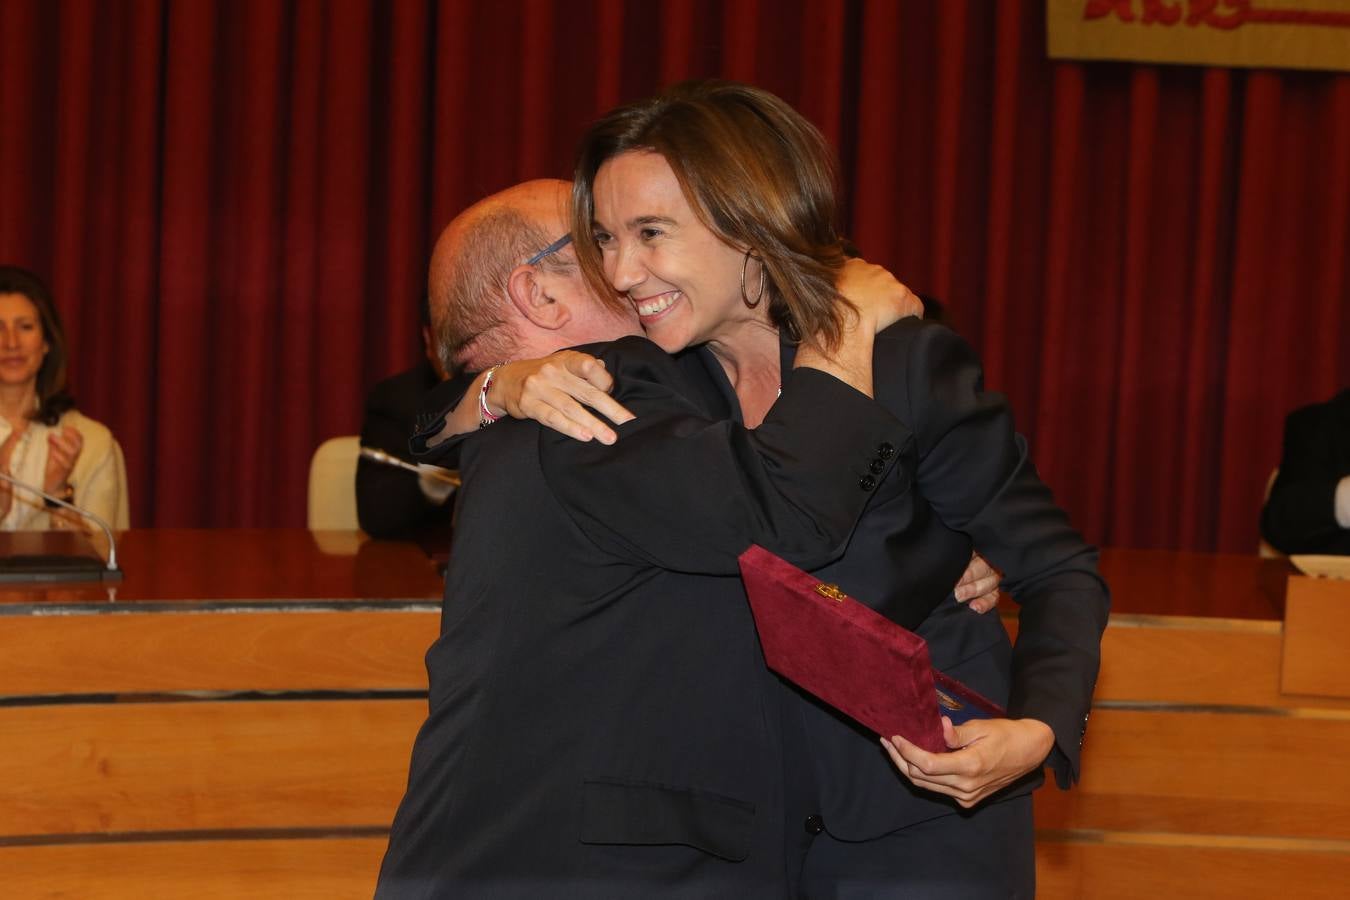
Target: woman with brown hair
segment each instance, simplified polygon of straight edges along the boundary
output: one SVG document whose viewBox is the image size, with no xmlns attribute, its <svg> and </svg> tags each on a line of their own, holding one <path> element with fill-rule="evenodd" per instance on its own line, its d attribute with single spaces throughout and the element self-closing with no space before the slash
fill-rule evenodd
<svg viewBox="0 0 1350 900">
<path fill-rule="evenodd" d="M 49 291 L 37 275 L 15 266 L 0 266 L 0 469 L 20 481 L 46 491 L 104 519 L 112 528 L 125 529 L 130 525 L 125 470 L 121 449 L 107 427 L 79 413 L 66 385 L 67 351 L 64 330 Z M 0 530 L 90 529 L 86 520 L 31 491 L 0 481 Z"/>
<path fill-rule="evenodd" d="M 1048 764 L 1063 788 L 1074 782 L 1109 603 L 1093 549 L 1082 542 L 1037 476 L 1002 396 L 984 392 L 978 358 L 959 336 L 936 324 L 907 318 L 876 337 L 874 394 L 913 434 L 881 481 L 863 473 L 859 487 L 876 490 L 842 560 L 814 573 L 926 638 L 935 665 L 1009 708 L 1009 718 L 944 725 L 951 752 L 933 755 L 887 735 L 884 754 L 871 733 L 795 693 L 784 722 L 785 744 L 800 751 L 785 775 L 790 880 L 800 896 L 1031 896 L 1034 891 L 1034 851 L 1030 795 Z M 845 253 L 835 226 L 833 168 L 826 143 L 817 130 L 779 98 L 751 86 L 697 81 L 613 111 L 591 127 L 583 140 L 575 173 L 572 235 L 581 267 L 601 297 L 632 303 L 649 338 L 672 354 L 696 348 L 720 374 L 741 420 L 752 427 L 764 419 L 803 334 L 832 343 L 852 309 L 833 287 Z M 974 546 L 1005 573 L 1005 586 L 1023 607 L 1015 650 L 998 618 L 970 614 L 950 592 Z M 598 436 L 608 428 L 572 405 L 565 414 Z"/>
</svg>

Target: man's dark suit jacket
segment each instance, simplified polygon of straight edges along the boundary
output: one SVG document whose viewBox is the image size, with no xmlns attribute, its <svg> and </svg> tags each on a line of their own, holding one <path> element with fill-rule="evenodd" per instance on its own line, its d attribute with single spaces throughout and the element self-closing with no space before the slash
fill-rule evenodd
<svg viewBox="0 0 1350 900">
<path fill-rule="evenodd" d="M 888 470 L 904 429 L 877 405 L 824 373 L 800 369 L 786 378 L 782 397 L 760 428 L 748 432 L 708 413 L 719 401 L 697 357 L 676 361 L 645 340 L 630 338 L 598 351 L 617 381 L 616 398 L 636 414 L 613 447 L 577 442 L 528 422 L 502 421 L 463 443 L 458 517 L 447 580 L 441 636 L 428 653 L 429 715 L 414 745 L 408 788 L 395 819 L 376 897 L 782 897 L 786 894 L 783 829 L 783 756 L 778 725 L 787 693 L 764 667 L 737 568 L 736 555 L 754 541 L 804 566 L 818 566 L 840 553 L 864 504 Z"/>
<path fill-rule="evenodd" d="M 448 526 L 453 503 L 435 504 L 421 492 L 416 474 L 361 458 L 358 463 L 356 482 L 358 520 L 362 530 L 374 537 L 416 537 L 419 533 Z M 377 448 L 398 458 L 415 462 L 409 451 L 408 439 L 413 430 L 416 417 L 429 392 L 440 382 L 429 361 L 423 359 L 412 369 L 378 382 L 368 394 L 361 431 L 361 445 Z"/>
<path fill-rule="evenodd" d="M 1077 778 L 1080 751 L 1099 663 L 1099 646 L 1109 609 L 1108 591 L 1097 570 L 1097 552 L 1082 541 L 1035 472 L 1003 396 L 983 391 L 981 367 L 971 347 L 946 327 L 917 319 L 904 319 L 878 336 L 874 364 L 875 397 L 906 427 L 896 466 L 883 476 L 842 558 L 814 573 L 927 639 L 933 664 L 1008 708 L 1009 716 L 1040 719 L 1054 730 L 1056 745 L 1048 762 L 1065 788 Z M 912 787 L 879 749 L 875 735 L 807 698 L 798 701 L 800 733 L 810 754 L 810 779 L 790 779 L 810 791 L 808 799 L 832 836 L 860 841 L 959 810 L 953 801 Z M 973 547 L 1005 573 L 1004 587 L 1020 605 L 1018 641 L 1014 650 L 997 615 L 979 615 L 955 601 L 952 590 L 970 558 Z M 1040 782 L 1039 773 L 1006 790 L 1006 796 L 1028 792 Z M 783 366 L 791 366 L 792 348 L 784 346 Z"/>
<path fill-rule="evenodd" d="M 1308 406 L 1294 411 L 1286 419 L 1283 453 L 1278 473 L 1262 513 L 1260 530 L 1269 544 L 1286 553 L 1335 554 L 1350 555 L 1350 530 L 1341 528 L 1335 517 L 1334 498 L 1338 482 L 1350 473 L 1350 390 L 1345 390 L 1327 402 Z"/>
</svg>

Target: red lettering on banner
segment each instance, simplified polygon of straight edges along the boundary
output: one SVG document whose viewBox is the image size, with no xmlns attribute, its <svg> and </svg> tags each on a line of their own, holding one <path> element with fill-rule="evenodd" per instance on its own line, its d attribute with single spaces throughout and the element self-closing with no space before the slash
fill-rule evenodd
<svg viewBox="0 0 1350 900">
<path fill-rule="evenodd" d="M 1230 31 L 1247 24 L 1305 25 L 1350 28 L 1350 12 L 1307 9 L 1265 9 L 1253 7 L 1252 0 L 1185 0 L 1185 24 L 1192 27 L 1203 26 Z M 1113 15 L 1122 22 L 1174 26 L 1182 22 L 1182 0 L 1138 0 L 1142 15 L 1135 16 L 1135 0 L 1084 0 L 1083 20 L 1101 19 Z"/>
<path fill-rule="evenodd" d="M 1182 13 L 1180 2 L 1170 3 L 1163 0 L 1143 0 L 1143 10 L 1142 23 L 1146 25 L 1155 22 L 1159 22 L 1165 25 L 1173 25 L 1180 21 Z"/>
<path fill-rule="evenodd" d="M 1131 5 L 1131 0 L 1087 0 L 1083 16 L 1084 20 L 1088 20 L 1100 18 L 1107 16 L 1114 12 L 1118 18 L 1125 22 L 1133 22 L 1135 18 Z"/>
<path fill-rule="evenodd" d="M 1249 0 L 1225 0 L 1225 4 L 1236 11 L 1225 16 L 1218 12 L 1219 0 L 1191 0 L 1189 11 L 1185 23 L 1192 26 L 1202 24 L 1224 30 L 1232 30 L 1247 22 L 1252 11 Z"/>
</svg>

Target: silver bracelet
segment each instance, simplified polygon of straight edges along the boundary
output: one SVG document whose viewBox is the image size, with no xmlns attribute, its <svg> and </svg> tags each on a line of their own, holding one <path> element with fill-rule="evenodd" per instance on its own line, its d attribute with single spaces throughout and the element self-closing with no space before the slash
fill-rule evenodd
<svg viewBox="0 0 1350 900">
<path fill-rule="evenodd" d="M 487 403 L 486 396 L 496 371 L 501 366 L 492 366 L 487 371 L 479 392 L 478 407 L 480 429 L 485 428 L 489 425 L 496 422 L 501 417 L 491 413 Z"/>
</svg>

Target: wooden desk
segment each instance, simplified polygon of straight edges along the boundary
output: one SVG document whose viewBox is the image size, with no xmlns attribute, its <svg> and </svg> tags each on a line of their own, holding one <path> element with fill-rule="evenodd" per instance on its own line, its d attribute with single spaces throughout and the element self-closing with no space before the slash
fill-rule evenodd
<svg viewBox="0 0 1350 900">
<path fill-rule="evenodd" d="M 1282 618 L 1287 577 L 1296 571 L 1286 558 L 1261 558 L 1254 555 L 1220 554 L 1155 550 L 1107 549 L 1101 552 L 1101 571 L 1112 591 L 1112 615 L 1161 615 L 1277 621 Z"/>
<path fill-rule="evenodd" d="M 1081 783 L 1069 793 L 1046 787 L 1036 795 L 1038 895 L 1042 900 L 1151 897 L 1300 898 L 1336 895 L 1335 884 L 1350 883 L 1350 770 L 1342 763 L 1350 749 L 1350 701 L 1289 693 L 1281 689 L 1283 615 L 1288 576 L 1296 570 L 1284 559 L 1115 549 L 1103 553 L 1102 568 L 1113 592 L 1113 614 L 1102 643 L 1102 668 L 1083 750 Z"/>
<path fill-rule="evenodd" d="M 305 531 L 166 531 L 129 531 L 120 547 L 127 578 L 114 591 L 85 587 L 0 591 L 0 868 L 5 897 L 370 897 L 391 816 L 405 785 L 411 742 L 426 712 L 423 655 L 437 633 L 441 582 L 431 562 L 415 547 Z M 1318 896 L 1317 888 L 1350 880 L 1350 774 L 1337 762 L 1350 744 L 1350 702 L 1282 694 L 1279 679 L 1285 561 L 1252 557 L 1117 550 L 1103 553 L 1103 569 L 1113 587 L 1114 606 L 1079 788 L 1067 794 L 1048 788 L 1036 796 L 1041 898 L 1168 896 Z M 1008 626 L 1015 631 L 1015 604 L 1005 603 Z"/>
<path fill-rule="evenodd" d="M 442 585 L 433 565 L 417 547 L 409 543 L 369 540 L 354 532 L 313 532 L 302 529 L 140 529 L 121 533 L 117 545 L 118 561 L 126 577 L 117 585 L 86 584 L 43 587 L 0 585 L 0 615 L 38 615 L 56 612 L 119 613 L 169 608 L 213 609 L 223 604 L 293 608 L 298 605 L 327 605 L 335 609 L 368 603 L 378 606 L 439 603 Z M 68 536 L 56 532 L 49 536 L 29 533 L 24 538 L 42 537 L 60 548 Z"/>
<path fill-rule="evenodd" d="M 423 655 L 437 633 L 442 581 L 433 563 L 414 545 L 365 540 L 356 534 L 279 530 L 150 530 L 126 532 L 118 546 L 125 578 L 118 586 L 0 587 L 0 864 L 6 896 L 370 897 L 394 807 L 401 796 L 412 739 L 426 712 Z"/>
</svg>

